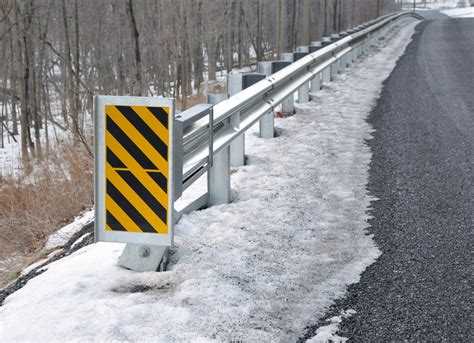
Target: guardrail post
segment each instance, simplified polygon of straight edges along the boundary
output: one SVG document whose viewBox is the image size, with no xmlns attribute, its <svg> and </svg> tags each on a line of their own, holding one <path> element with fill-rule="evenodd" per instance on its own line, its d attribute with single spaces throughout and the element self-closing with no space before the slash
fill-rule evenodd
<svg viewBox="0 0 474 343">
<path fill-rule="evenodd" d="M 321 49 L 322 47 L 322 43 L 319 41 L 312 41 L 310 46 L 308 48 L 309 53 L 312 53 L 316 51 Z"/>
<path fill-rule="evenodd" d="M 273 110 L 263 116 L 259 121 L 260 131 L 260 137 L 266 139 L 274 137 L 274 122 L 275 114 Z M 266 77 L 270 76 L 280 70 L 291 64 L 291 62 L 287 61 L 266 61 L 262 62 L 258 62 L 258 70 L 257 68 L 258 73 L 264 74 Z"/>
<path fill-rule="evenodd" d="M 357 59 L 357 51 L 355 46 L 352 46 L 351 54 L 350 56 L 351 64 L 355 63 Z"/>
<path fill-rule="evenodd" d="M 309 94 L 309 83 L 306 83 L 304 84 L 298 88 L 298 103 L 305 103 L 310 101 Z"/>
<path fill-rule="evenodd" d="M 295 113 L 294 100 L 294 94 L 292 93 L 285 98 L 282 103 L 282 116 L 284 117 L 293 115 Z M 283 61 L 292 63 L 293 62 L 292 53 L 282 53 L 281 58 Z"/>
<path fill-rule="evenodd" d="M 331 74 L 332 66 L 329 66 L 323 70 L 322 75 L 322 80 L 323 84 L 328 83 L 331 81 L 332 81 L 332 76 Z M 332 42 L 331 37 L 323 37 L 321 43 L 322 47 L 324 47 L 330 45 Z"/>
<path fill-rule="evenodd" d="M 310 88 L 309 87 L 309 83 L 306 83 L 299 87 L 298 92 L 298 103 L 305 103 L 310 101 L 309 92 Z M 309 54 L 309 47 L 307 46 L 298 46 L 297 48 L 297 52 L 294 53 L 294 61 L 295 61 Z"/>
<path fill-rule="evenodd" d="M 332 63 L 330 67 L 330 78 L 332 82 L 335 78 L 335 75 L 338 73 L 337 62 L 338 61 L 336 61 Z"/>
<path fill-rule="evenodd" d="M 315 76 L 311 81 L 311 92 L 316 92 L 321 90 L 321 73 L 319 73 L 315 75 Z"/>
<path fill-rule="evenodd" d="M 370 35 L 371 37 L 370 32 L 367 37 L 364 41 L 363 46 L 363 55 L 366 55 L 367 52 L 369 47 L 370 41 Z"/>
<path fill-rule="evenodd" d="M 347 69 L 347 54 L 343 54 L 345 55 L 341 56 L 340 63 L 340 73 L 342 73 L 343 72 L 346 67 Z"/>
<path fill-rule="evenodd" d="M 340 62 L 340 66 L 341 72 L 346 68 L 348 67 L 349 63 L 349 53 L 344 54 L 341 58 Z M 349 35 L 350 34 L 346 31 L 342 31 L 344 32 L 340 32 L 339 35 L 340 39 L 341 39 Z"/>
<path fill-rule="evenodd" d="M 321 90 L 321 81 L 322 73 L 319 73 L 315 75 L 315 76 L 311 81 L 311 92 L 315 92 Z M 311 44 L 308 48 L 310 53 L 317 51 L 322 48 L 322 46 L 321 42 L 317 41 L 313 42 L 311 42 Z"/>
<path fill-rule="evenodd" d="M 236 74 L 227 74 L 227 93 L 229 97 L 249 87 L 255 83 L 265 78 L 265 75 L 254 73 L 236 73 Z M 236 167 L 241 166 L 245 164 L 245 134 L 241 134 L 230 144 L 230 156 L 231 166 Z M 237 129 L 240 127 L 240 112 L 236 112 L 230 116 L 230 125 Z"/>
<path fill-rule="evenodd" d="M 306 50 L 304 51 L 299 51 L 291 53 L 282 53 L 282 59 L 286 61 L 294 62 L 303 57 L 307 55 L 309 51 L 307 47 L 298 47 L 302 50 Z M 309 83 L 305 83 L 298 88 L 298 103 L 304 103 L 309 101 Z"/>
<path fill-rule="evenodd" d="M 322 75 L 322 81 L 323 85 L 330 82 L 331 80 L 331 66 L 329 66 L 323 70 Z"/>
<path fill-rule="evenodd" d="M 233 141 L 230 146 L 230 160 L 231 166 L 236 167 L 244 165 L 245 149 L 245 134 L 242 134 Z M 241 91 L 242 89 L 243 78 L 243 74 L 238 73 L 234 74 L 227 74 L 227 93 L 229 97 Z M 240 126 L 240 112 L 236 112 L 230 116 L 230 125 L 238 129 Z"/>
<path fill-rule="evenodd" d="M 208 171 L 208 201 L 207 199 L 208 206 L 226 204 L 230 202 L 230 147 L 226 147 L 225 149 L 213 155 L 212 164 Z M 207 99 L 207 103 L 214 105 L 226 99 L 227 99 L 227 94 L 208 94 Z"/>
<path fill-rule="evenodd" d="M 330 45 L 332 41 L 331 42 L 331 37 L 323 37 L 321 43 L 322 47 L 324 47 Z"/>
<path fill-rule="evenodd" d="M 334 79 L 335 75 L 339 73 L 340 73 L 340 60 L 336 60 L 332 65 L 331 74 L 331 78 Z M 341 36 L 338 34 L 332 34 L 330 38 L 331 38 L 331 43 L 333 43 L 341 39 Z"/>
</svg>

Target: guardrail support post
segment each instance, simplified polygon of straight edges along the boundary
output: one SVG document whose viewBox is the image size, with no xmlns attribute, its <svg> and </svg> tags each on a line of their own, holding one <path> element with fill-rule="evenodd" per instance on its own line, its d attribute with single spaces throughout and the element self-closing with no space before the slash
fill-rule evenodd
<svg viewBox="0 0 474 343">
<path fill-rule="evenodd" d="M 347 54 L 345 54 L 341 57 L 340 62 L 340 73 L 342 73 L 343 72 L 346 67 L 347 69 L 347 63 L 348 57 L 347 59 Z"/>
<path fill-rule="evenodd" d="M 275 113 L 272 111 L 263 116 L 259 121 L 260 133 L 260 137 L 266 139 L 274 137 L 274 123 Z M 289 65 L 292 62 L 284 61 L 267 61 L 263 62 L 258 62 L 258 70 L 257 68 L 258 73 L 264 74 L 267 77 Z"/>
<path fill-rule="evenodd" d="M 336 60 L 331 66 L 332 66 L 331 73 L 331 79 L 334 80 L 335 75 L 339 73 L 340 73 L 340 60 Z M 342 38 L 339 34 L 332 34 L 330 38 L 330 42 L 332 43 L 336 42 Z"/>
<path fill-rule="evenodd" d="M 357 58 L 357 51 L 355 47 L 353 46 L 352 45 L 351 56 L 351 62 L 352 64 L 356 62 Z"/>
<path fill-rule="evenodd" d="M 260 137 L 266 139 L 274 137 L 274 119 L 275 115 L 273 110 L 263 116 L 259 121 Z M 264 74 L 266 77 L 270 76 L 273 72 L 273 62 L 258 62 L 258 66 L 257 69 L 258 73 Z"/>
<path fill-rule="evenodd" d="M 322 82 L 322 73 L 319 73 L 315 75 L 315 76 L 311 81 L 311 92 L 316 92 L 320 90 L 321 90 Z M 322 46 L 321 42 L 317 41 L 313 41 L 309 47 L 308 46 L 309 53 L 312 53 L 317 51 L 322 48 Z"/>
<path fill-rule="evenodd" d="M 298 88 L 298 103 L 305 103 L 310 101 L 309 92 L 310 88 L 309 87 L 309 83 L 304 84 Z M 309 53 L 309 47 L 307 46 L 299 46 L 297 47 L 297 51 L 298 52 L 294 53 L 294 61 L 295 61 L 300 58 Z"/>
<path fill-rule="evenodd" d="M 331 66 L 329 66 L 323 70 L 322 75 L 322 81 L 323 85 L 330 82 L 331 80 Z"/>
<path fill-rule="evenodd" d="M 309 53 L 309 48 L 306 46 L 299 46 L 301 47 L 297 47 L 298 51 L 293 53 L 282 53 L 282 60 L 293 62 L 294 62 L 301 58 L 305 56 Z M 304 103 L 309 101 L 309 82 L 308 84 L 304 84 L 298 88 L 298 103 Z"/>
<path fill-rule="evenodd" d="M 311 81 L 311 92 L 316 92 L 321 90 L 321 73 L 319 73 L 315 75 L 315 76 Z"/>
<path fill-rule="evenodd" d="M 254 73 L 236 73 L 236 74 L 227 74 L 227 93 L 229 97 L 249 87 L 255 83 L 265 78 L 265 75 Z M 230 144 L 230 160 L 231 166 L 236 167 L 241 166 L 245 164 L 245 134 L 241 134 Z M 240 127 L 240 111 L 235 113 L 230 116 L 230 125 L 237 129 Z"/>
<path fill-rule="evenodd" d="M 242 134 L 235 139 L 230 145 L 230 162 L 231 166 L 236 167 L 244 165 L 245 149 L 245 134 Z M 242 78 L 243 74 L 237 73 L 239 74 L 227 74 L 227 93 L 229 97 L 241 91 L 243 82 Z M 240 126 L 240 112 L 236 112 L 230 116 L 229 122 L 231 126 L 238 129 Z"/>
<path fill-rule="evenodd" d="M 335 74 L 336 75 L 338 71 L 337 70 L 337 61 L 335 62 L 333 62 L 330 67 L 330 79 L 332 82 L 335 78 Z"/>
<path fill-rule="evenodd" d="M 284 117 L 292 115 L 295 113 L 294 100 L 294 94 L 292 93 L 282 101 L 282 116 Z M 281 57 L 283 61 L 289 62 L 292 63 L 293 61 L 293 53 L 282 53 Z"/>
<path fill-rule="evenodd" d="M 298 103 L 305 103 L 310 101 L 309 92 L 310 88 L 309 87 L 309 83 L 306 83 L 299 87 L 298 92 Z M 298 46 L 297 49 L 297 53 L 293 54 L 295 55 L 294 60 L 296 60 L 302 57 L 295 57 L 299 54 L 298 53 L 302 53 L 305 55 L 309 53 L 309 47 L 307 46 Z"/>
<path fill-rule="evenodd" d="M 309 102 L 310 98 L 309 97 L 309 85 L 310 84 L 306 83 L 304 84 L 298 88 L 298 103 L 304 103 Z"/>
<path fill-rule="evenodd" d="M 211 206 L 230 203 L 230 193 L 231 189 L 230 184 L 230 146 L 213 155 L 213 160 L 212 165 L 209 169 L 208 174 L 208 201 L 207 199 L 208 206 Z M 207 103 L 214 105 L 226 99 L 227 99 L 227 94 L 208 94 L 207 99 Z"/>
</svg>

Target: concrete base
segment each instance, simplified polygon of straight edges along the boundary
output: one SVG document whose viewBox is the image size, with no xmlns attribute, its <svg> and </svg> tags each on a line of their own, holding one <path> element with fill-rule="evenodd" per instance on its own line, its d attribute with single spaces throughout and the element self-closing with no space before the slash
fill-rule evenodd
<svg viewBox="0 0 474 343">
<path fill-rule="evenodd" d="M 126 244 L 125 248 L 120 256 L 118 264 L 122 267 L 138 272 L 162 271 L 166 270 L 166 266 L 168 262 L 168 247 L 137 244 Z"/>
</svg>

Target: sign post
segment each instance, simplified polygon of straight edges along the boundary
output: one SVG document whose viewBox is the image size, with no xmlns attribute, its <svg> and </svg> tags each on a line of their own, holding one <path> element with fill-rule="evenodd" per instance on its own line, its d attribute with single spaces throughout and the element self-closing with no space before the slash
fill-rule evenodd
<svg viewBox="0 0 474 343">
<path fill-rule="evenodd" d="M 173 244 L 173 202 L 172 185 L 173 167 L 172 154 L 174 107 L 174 99 L 146 97 L 96 96 L 94 100 L 95 130 L 95 241 L 128 243 L 118 263 L 135 271 L 149 271 L 165 268 L 167 248 Z"/>
</svg>

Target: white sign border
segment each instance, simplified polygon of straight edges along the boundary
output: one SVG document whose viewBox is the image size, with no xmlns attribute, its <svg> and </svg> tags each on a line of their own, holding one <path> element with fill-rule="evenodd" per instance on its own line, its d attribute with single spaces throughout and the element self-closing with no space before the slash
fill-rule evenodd
<svg viewBox="0 0 474 343">
<path fill-rule="evenodd" d="M 173 246 L 174 227 L 173 214 L 174 210 L 173 185 L 173 138 L 175 110 L 175 99 L 169 98 L 125 96 L 94 96 L 94 103 L 94 208 L 95 214 L 94 237 L 95 242 L 110 242 L 140 244 L 164 246 Z M 168 234 L 123 232 L 105 230 L 106 217 L 105 200 L 106 191 L 105 172 L 106 155 L 105 140 L 105 105 L 132 106 L 169 107 L 170 110 L 169 117 L 168 129 L 170 133 L 168 161 L 169 168 L 168 185 L 168 203 L 167 218 Z"/>
</svg>

